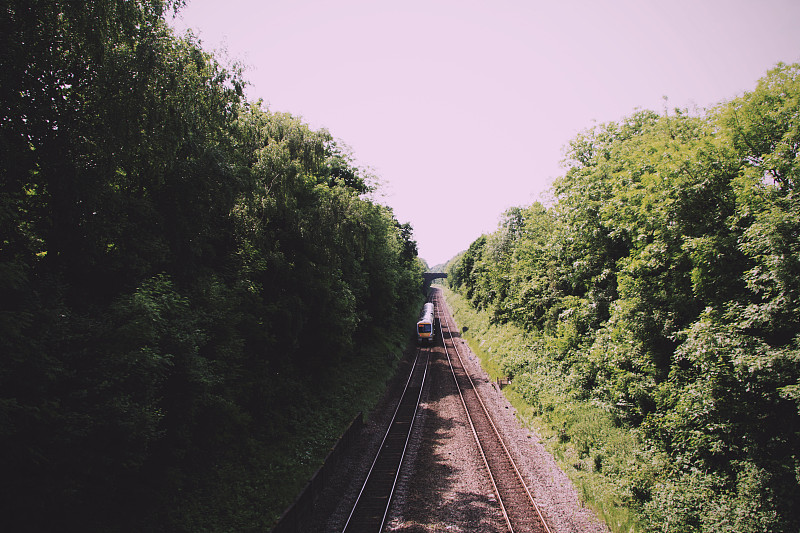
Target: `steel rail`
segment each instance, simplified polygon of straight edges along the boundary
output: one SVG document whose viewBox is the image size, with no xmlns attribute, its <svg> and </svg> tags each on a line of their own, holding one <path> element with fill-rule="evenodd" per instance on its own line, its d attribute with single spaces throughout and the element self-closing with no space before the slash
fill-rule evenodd
<svg viewBox="0 0 800 533">
<path fill-rule="evenodd" d="M 444 339 L 444 328 L 439 327 L 442 331 L 442 339 L 447 359 L 457 390 L 474 438 L 485 467 L 487 472 L 503 516 L 509 530 L 513 532 L 513 528 L 494 476 L 476 429 L 457 377 Z M 437 314 L 440 314 L 439 307 L 437 304 Z M 441 314 L 439 317 L 440 324 L 442 324 Z M 452 334 L 450 337 L 452 343 Z M 449 324 L 448 326 L 448 334 L 449 332 Z"/>
<path fill-rule="evenodd" d="M 443 315 L 447 324 L 447 331 L 452 349 L 456 356 L 480 406 L 485 417 L 492 429 L 494 436 L 501 446 L 519 484 L 523 488 L 528 500 L 535 511 L 538 521 L 546 533 L 552 533 L 540 509 L 523 478 L 490 413 L 482 399 L 471 377 L 467 371 L 450 329 L 450 324 L 455 325 L 448 313 L 441 313 L 443 298 L 439 296 L 436 308 L 441 326 Z M 493 471 L 476 428 L 456 374 L 445 339 L 444 327 L 440 327 L 445 351 L 453 377 L 479 450 L 485 465 L 503 515 L 510 532 L 514 533 L 514 525 L 508 511 Z"/>
<path fill-rule="evenodd" d="M 370 531 L 373 526 L 378 526 L 373 530 L 378 533 L 384 528 L 406 452 L 418 410 L 429 366 L 431 349 L 417 349 L 414 363 L 397 406 L 370 468 L 342 531 L 344 533 Z M 370 491 L 383 491 L 376 499 L 386 502 L 381 511 L 380 521 L 364 525 L 370 521 L 361 515 L 370 512 L 366 509 L 370 504 L 367 496 Z M 417 397 L 409 396 L 409 391 L 415 390 L 411 385 L 424 352 L 426 355 Z M 386 474 L 387 465 L 380 465 L 382 461 L 390 461 L 388 467 L 393 474 L 390 488 L 387 495 L 385 485 L 377 488 L 371 485 L 382 483 L 386 479 L 380 480 L 378 473 Z M 397 453 L 398 440 L 402 440 L 402 450 L 398 459 L 390 457 L 392 453 Z M 408 402 L 414 401 L 413 411 L 408 418 Z M 367 514 L 369 519 L 377 516 Z"/>
</svg>

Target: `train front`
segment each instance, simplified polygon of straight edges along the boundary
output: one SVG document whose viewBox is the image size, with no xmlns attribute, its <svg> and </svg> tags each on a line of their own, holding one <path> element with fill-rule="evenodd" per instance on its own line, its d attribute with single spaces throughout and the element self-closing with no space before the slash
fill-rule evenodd
<svg viewBox="0 0 800 533">
<path fill-rule="evenodd" d="M 418 344 L 432 344 L 435 338 L 434 325 L 434 308 L 432 303 L 426 303 L 423 308 L 423 312 L 417 324 L 417 340 Z"/>
</svg>

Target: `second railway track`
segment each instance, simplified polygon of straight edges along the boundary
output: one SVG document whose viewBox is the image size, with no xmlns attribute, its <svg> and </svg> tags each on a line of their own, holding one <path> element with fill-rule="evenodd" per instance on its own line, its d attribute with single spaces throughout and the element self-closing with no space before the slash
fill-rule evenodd
<svg viewBox="0 0 800 533">
<path fill-rule="evenodd" d="M 520 532 L 552 533 L 550 529 L 515 463 L 513 458 L 478 392 L 461 359 L 461 355 L 453 338 L 452 330 L 455 326 L 448 314 L 440 312 L 444 303 L 441 293 L 437 291 L 436 309 L 441 325 L 444 349 L 464 406 L 469 423 L 498 500 L 499 505 L 509 531 Z"/>
<path fill-rule="evenodd" d="M 414 364 L 397 407 L 364 483 L 343 529 L 344 533 L 360 533 L 365 532 L 378 533 L 383 530 L 394 494 L 401 468 L 403 464 L 425 381 L 430 360 L 431 348 L 418 349 Z"/>
</svg>

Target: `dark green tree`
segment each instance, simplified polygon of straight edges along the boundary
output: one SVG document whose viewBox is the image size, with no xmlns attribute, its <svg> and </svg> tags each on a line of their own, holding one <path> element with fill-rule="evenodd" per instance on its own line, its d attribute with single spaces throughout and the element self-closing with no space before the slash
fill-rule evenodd
<svg viewBox="0 0 800 533">
<path fill-rule="evenodd" d="M 379 331 L 389 336 L 402 329 L 419 291 L 421 276 L 410 226 L 399 224 L 389 209 L 369 201 L 370 181 L 327 131 L 314 131 L 292 115 L 271 113 L 243 99 L 244 82 L 236 66 L 224 67 L 190 35 L 175 38 L 164 19 L 183 2 L 103 0 L 82 4 L 48 0 L 7 3 L 0 11 L 0 342 L 0 437 L 5 451 L 0 462 L 5 481 L 0 496 L 4 527 L 17 531 L 78 530 L 86 531 L 236 529 L 266 529 L 280 509 L 260 487 L 293 427 L 341 358 L 357 357 L 356 340 Z M 237 501 L 259 501 L 243 511 Z"/>
</svg>

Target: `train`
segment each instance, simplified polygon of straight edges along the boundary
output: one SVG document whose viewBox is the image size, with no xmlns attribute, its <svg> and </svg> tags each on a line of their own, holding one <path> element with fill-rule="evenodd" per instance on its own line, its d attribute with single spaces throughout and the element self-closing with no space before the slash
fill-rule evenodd
<svg viewBox="0 0 800 533">
<path fill-rule="evenodd" d="M 426 343 L 431 345 L 435 340 L 435 327 L 434 304 L 429 302 L 424 304 L 419 320 L 417 323 L 417 343 L 422 344 Z"/>
</svg>

